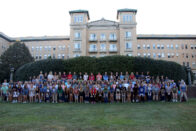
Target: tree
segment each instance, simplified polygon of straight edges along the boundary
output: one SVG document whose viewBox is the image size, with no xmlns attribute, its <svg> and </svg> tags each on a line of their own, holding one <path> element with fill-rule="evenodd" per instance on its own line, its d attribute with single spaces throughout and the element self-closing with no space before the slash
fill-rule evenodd
<svg viewBox="0 0 196 131">
<path fill-rule="evenodd" d="M 31 55 L 28 48 L 26 47 L 24 43 L 16 42 L 8 48 L 0 57 L 1 61 L 0 66 L 1 71 L 0 72 L 0 81 L 2 81 L 4 79 L 8 79 L 10 74 L 10 68 L 12 68 L 12 67 L 16 70 L 21 66 L 27 63 L 35 61 L 34 60 L 34 59 Z"/>
</svg>

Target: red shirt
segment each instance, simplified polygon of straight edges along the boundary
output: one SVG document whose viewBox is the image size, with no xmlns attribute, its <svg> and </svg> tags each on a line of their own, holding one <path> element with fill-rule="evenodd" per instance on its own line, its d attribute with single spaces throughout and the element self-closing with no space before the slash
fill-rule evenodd
<svg viewBox="0 0 196 131">
<path fill-rule="evenodd" d="M 98 80 L 102 80 L 102 75 L 97 75 L 96 78 Z"/>
<path fill-rule="evenodd" d="M 134 75 L 130 75 L 130 79 L 132 80 L 136 77 Z"/>
<path fill-rule="evenodd" d="M 69 80 L 72 79 L 72 74 L 68 74 L 67 76 L 67 80 L 68 78 Z"/>
<path fill-rule="evenodd" d="M 92 89 L 94 88 L 91 89 L 91 94 L 94 95 L 96 94 L 96 88 Z"/>
<path fill-rule="evenodd" d="M 93 80 L 94 82 L 95 78 L 94 75 L 90 75 L 89 78 L 89 80 Z"/>
</svg>

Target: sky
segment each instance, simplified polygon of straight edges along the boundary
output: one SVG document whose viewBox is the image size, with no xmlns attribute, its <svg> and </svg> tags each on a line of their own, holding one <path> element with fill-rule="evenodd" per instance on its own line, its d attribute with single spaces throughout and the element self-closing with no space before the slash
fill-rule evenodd
<svg viewBox="0 0 196 131">
<path fill-rule="evenodd" d="M 196 0 L 0 0 L 0 32 L 2 32 L 8 36 L 13 37 L 38 36 L 68 36 L 70 31 L 70 18 L 69 11 L 77 9 L 84 9 L 89 11 L 90 21 L 94 21 L 103 18 L 116 21 L 117 10 L 123 8 L 129 8 L 138 10 L 136 18 L 137 24 L 137 34 L 196 34 Z"/>
</svg>

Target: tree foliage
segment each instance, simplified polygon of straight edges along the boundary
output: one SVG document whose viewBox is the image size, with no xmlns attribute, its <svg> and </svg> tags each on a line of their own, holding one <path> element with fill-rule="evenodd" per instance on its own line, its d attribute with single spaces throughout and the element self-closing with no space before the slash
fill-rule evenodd
<svg viewBox="0 0 196 131">
<path fill-rule="evenodd" d="M 2 81 L 4 79 L 8 79 L 10 74 L 10 68 L 14 68 L 16 70 L 21 66 L 27 63 L 31 62 L 35 61 L 34 60 L 30 53 L 28 48 L 26 47 L 24 43 L 16 42 L 8 48 L 0 57 L 1 61 L 0 68 L 1 69 L 0 74 L 0 81 Z"/>
</svg>

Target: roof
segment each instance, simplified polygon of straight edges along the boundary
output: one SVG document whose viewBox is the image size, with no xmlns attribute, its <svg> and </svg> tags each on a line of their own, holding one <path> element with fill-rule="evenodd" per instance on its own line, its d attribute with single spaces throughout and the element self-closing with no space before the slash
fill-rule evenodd
<svg viewBox="0 0 196 131">
<path fill-rule="evenodd" d="M 84 10 L 78 9 L 80 10 L 75 10 L 69 11 L 69 14 L 76 13 L 87 13 L 88 19 L 90 20 L 89 14 L 88 10 Z"/>
<path fill-rule="evenodd" d="M 123 8 L 125 9 L 118 9 L 117 12 L 117 18 L 118 20 L 118 16 L 120 12 L 132 12 L 137 13 L 137 10 L 135 9 Z"/>
<path fill-rule="evenodd" d="M 196 39 L 196 35 L 161 35 L 147 34 L 149 35 L 143 34 L 138 34 L 137 37 L 137 39 Z"/>
<path fill-rule="evenodd" d="M 12 38 L 8 36 L 1 32 L 0 33 L 0 37 L 10 42 L 21 41 L 23 42 L 28 41 L 47 41 L 62 40 L 68 40 L 71 39 L 67 36 L 47 36 L 33 37 L 32 36 L 26 37 L 14 37 Z"/>
</svg>

